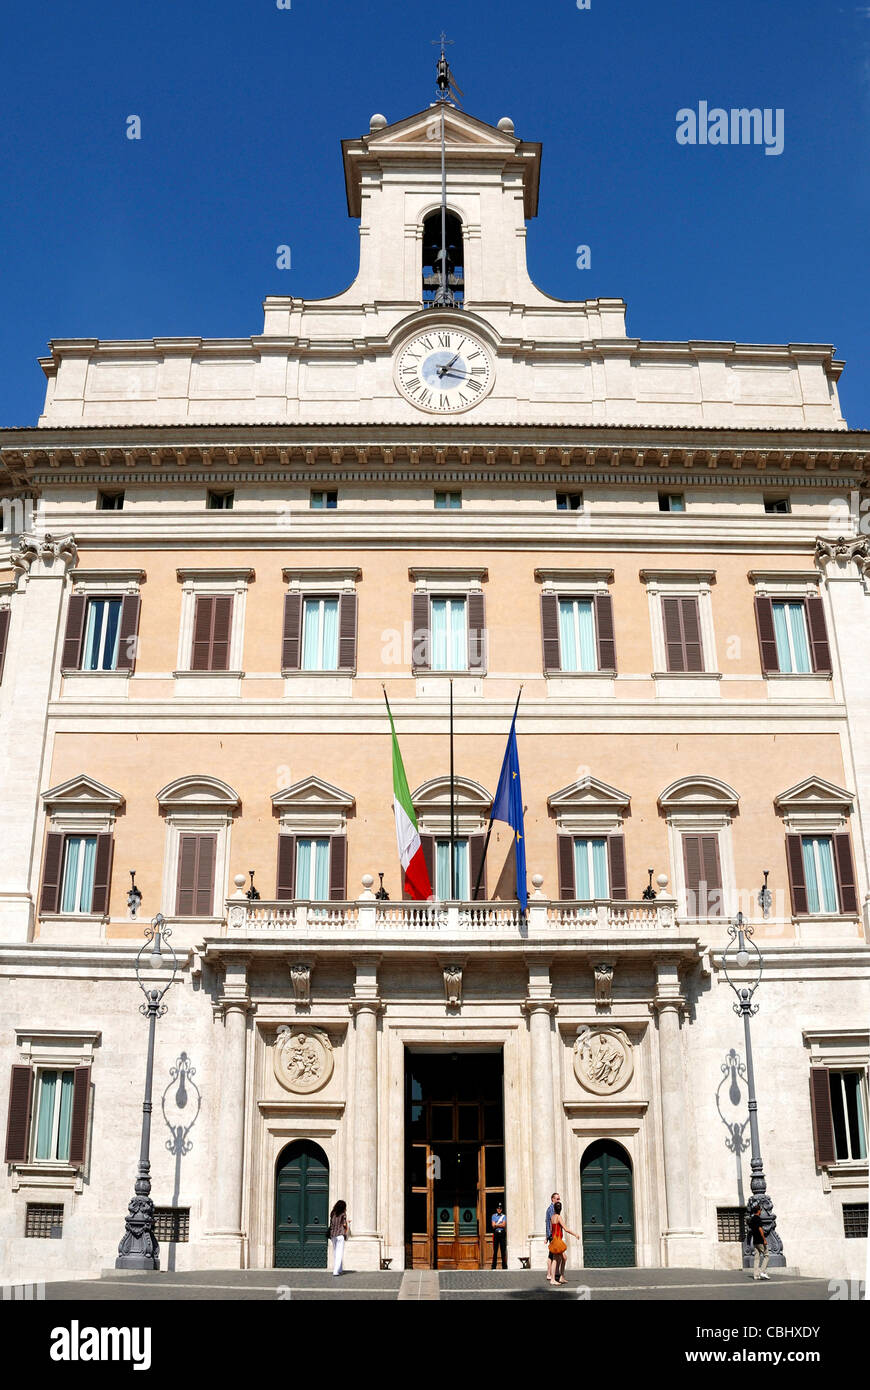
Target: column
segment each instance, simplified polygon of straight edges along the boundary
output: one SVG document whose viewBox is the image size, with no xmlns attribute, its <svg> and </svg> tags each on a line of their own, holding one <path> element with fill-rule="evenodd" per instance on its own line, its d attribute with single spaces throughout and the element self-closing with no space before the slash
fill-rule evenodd
<svg viewBox="0 0 870 1390">
<path fill-rule="evenodd" d="M 666 1227 L 662 1234 L 662 1255 L 665 1266 L 698 1266 L 703 1263 L 699 1248 L 702 1232 L 692 1229 L 690 1174 L 688 1145 L 689 1141 L 690 1105 L 682 1052 L 681 1019 L 685 1003 L 680 991 L 678 962 L 662 961 L 657 965 L 657 987 L 654 1007 L 658 1016 L 662 1141 L 667 1212 Z"/>
<path fill-rule="evenodd" d="M 558 1189 L 554 1100 L 551 1014 L 555 1013 L 556 1004 L 550 996 L 549 959 L 529 962 L 529 995 L 524 1006 L 529 1019 L 531 1083 L 530 1107 L 531 1112 L 532 1192 L 533 1205 L 530 1240 L 530 1251 L 533 1268 L 545 1268 L 547 1258 L 545 1228 L 545 1214 L 553 1191 Z"/>
<path fill-rule="evenodd" d="M 350 1006 L 354 1017 L 354 1108 L 352 1127 L 353 1139 L 353 1189 L 348 1205 L 353 1237 L 348 1248 L 354 1269 L 376 1269 L 380 1267 L 381 1241 L 378 1229 L 378 1016 L 384 1006 L 377 994 L 377 978 L 378 958 L 369 957 L 357 959 L 355 990 Z"/>
<path fill-rule="evenodd" d="M 10 554 L 18 585 L 10 600 L 11 615 L 4 676 L 0 692 L 0 706 L 14 732 L 0 747 L 0 785 L 3 789 L 2 834 L 3 854 L 0 858 L 0 941 L 30 941 L 35 919 L 34 888 L 39 876 L 41 845 L 37 838 L 41 810 L 40 793 L 48 787 L 49 770 L 43 767 L 46 743 L 47 710 L 60 660 L 60 626 L 67 571 L 75 564 L 77 553 L 73 535 L 60 538 L 45 533 L 21 536 Z"/>
<path fill-rule="evenodd" d="M 222 1261 L 229 1260 L 229 1267 L 244 1267 L 245 1234 L 242 1227 L 246 1101 L 247 1016 L 251 1007 L 247 986 L 247 958 L 233 957 L 226 962 L 223 994 L 216 1004 L 223 1021 L 223 1042 L 221 1062 L 219 1099 L 214 1135 L 216 1157 L 214 1225 L 209 1237 L 213 1267 L 220 1267 Z"/>
</svg>

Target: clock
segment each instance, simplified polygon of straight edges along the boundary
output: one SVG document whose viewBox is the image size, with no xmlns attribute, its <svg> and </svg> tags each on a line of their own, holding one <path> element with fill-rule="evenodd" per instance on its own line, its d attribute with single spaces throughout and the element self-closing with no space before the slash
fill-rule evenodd
<svg viewBox="0 0 870 1390">
<path fill-rule="evenodd" d="M 452 414 L 470 409 L 487 395 L 494 381 L 494 364 L 492 355 L 479 339 L 457 327 L 436 327 L 412 337 L 399 352 L 395 366 L 395 380 L 400 391 L 412 404 L 431 413 Z"/>
</svg>

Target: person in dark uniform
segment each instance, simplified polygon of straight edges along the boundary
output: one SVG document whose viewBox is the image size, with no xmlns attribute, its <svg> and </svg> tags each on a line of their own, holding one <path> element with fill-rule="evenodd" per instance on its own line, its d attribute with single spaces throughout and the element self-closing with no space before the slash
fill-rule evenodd
<svg viewBox="0 0 870 1390">
<path fill-rule="evenodd" d="M 496 1269 L 498 1252 L 501 1251 L 502 1268 L 507 1270 L 506 1239 L 506 1216 L 503 1210 L 503 1205 L 499 1201 L 491 1219 L 493 1238 L 492 1270 Z"/>
<path fill-rule="evenodd" d="M 766 1236 L 763 1228 L 760 1203 L 756 1201 L 750 1204 L 748 1228 L 754 1248 L 753 1269 L 753 1276 L 754 1281 L 770 1279 L 767 1270 L 770 1258 Z"/>
</svg>

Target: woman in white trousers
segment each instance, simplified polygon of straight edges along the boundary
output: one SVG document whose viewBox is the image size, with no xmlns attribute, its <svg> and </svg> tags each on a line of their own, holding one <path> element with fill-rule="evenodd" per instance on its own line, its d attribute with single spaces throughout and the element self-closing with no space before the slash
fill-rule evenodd
<svg viewBox="0 0 870 1390">
<path fill-rule="evenodd" d="M 343 1274 L 343 1260 L 345 1241 L 350 1232 L 348 1223 L 346 1201 L 338 1200 L 330 1213 L 329 1236 L 333 1252 L 333 1277 Z"/>
</svg>

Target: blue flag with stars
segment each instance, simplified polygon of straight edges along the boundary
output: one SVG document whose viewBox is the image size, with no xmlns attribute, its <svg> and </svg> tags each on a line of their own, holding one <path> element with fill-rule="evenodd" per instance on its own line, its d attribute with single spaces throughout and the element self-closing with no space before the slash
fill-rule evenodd
<svg viewBox="0 0 870 1390">
<path fill-rule="evenodd" d="M 515 727 L 516 715 L 515 711 L 490 819 L 506 822 L 514 831 L 514 839 L 517 897 L 524 913 L 527 909 L 528 900 L 526 876 L 526 862 L 522 795 Z"/>
</svg>

